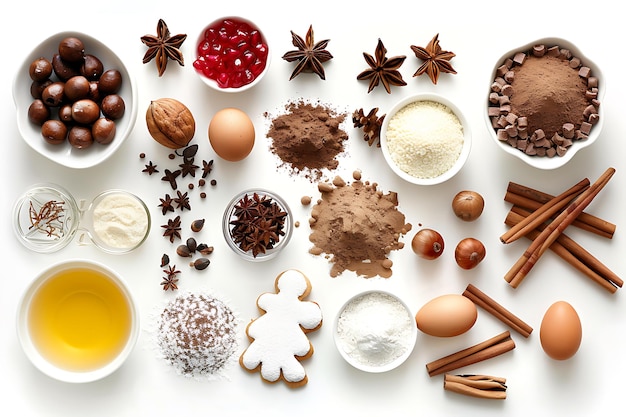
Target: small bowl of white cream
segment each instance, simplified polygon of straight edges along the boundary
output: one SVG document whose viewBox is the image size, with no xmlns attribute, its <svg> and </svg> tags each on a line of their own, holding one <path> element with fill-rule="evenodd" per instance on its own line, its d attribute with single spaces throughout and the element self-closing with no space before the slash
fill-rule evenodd
<svg viewBox="0 0 626 417">
<path fill-rule="evenodd" d="M 469 124 L 460 109 L 451 101 L 440 95 L 429 93 L 423 93 L 407 97 L 395 104 L 387 114 L 381 127 L 380 142 L 384 158 L 394 173 L 408 182 L 419 185 L 433 185 L 445 182 L 458 173 L 467 161 L 471 148 L 471 135 Z"/>
<path fill-rule="evenodd" d="M 393 294 L 383 291 L 373 290 L 360 293 L 352 297 L 341 307 L 335 320 L 333 332 L 334 339 L 338 352 L 349 364 L 358 369 L 366 372 L 377 373 L 387 372 L 396 368 L 406 361 L 413 351 L 417 337 L 417 325 L 413 315 L 406 303 Z"/>
</svg>

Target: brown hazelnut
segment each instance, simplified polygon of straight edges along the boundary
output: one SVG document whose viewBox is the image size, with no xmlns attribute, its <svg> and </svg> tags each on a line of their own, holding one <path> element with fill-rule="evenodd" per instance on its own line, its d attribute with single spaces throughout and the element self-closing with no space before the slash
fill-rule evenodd
<svg viewBox="0 0 626 417">
<path fill-rule="evenodd" d="M 102 95 L 113 94 L 117 93 L 120 89 L 122 84 L 122 75 L 118 70 L 114 69 L 109 69 L 102 74 L 99 80 L 99 88 Z"/>
<path fill-rule="evenodd" d="M 101 144 L 107 144 L 111 142 L 114 138 L 116 133 L 116 125 L 114 121 L 107 118 L 102 117 L 96 120 L 92 126 L 92 134 L 94 141 L 95 141 Z"/>
<path fill-rule="evenodd" d="M 103 63 L 101 62 L 99 58 L 91 54 L 85 54 L 83 63 L 80 68 L 80 73 L 89 80 L 96 80 L 100 78 L 103 73 L 104 69 Z"/>
<path fill-rule="evenodd" d="M 73 122 L 72 111 L 72 105 L 70 104 L 64 104 L 59 108 L 58 113 L 58 119 L 65 123 L 69 123 Z"/>
<path fill-rule="evenodd" d="M 83 98 L 87 98 L 90 90 L 90 85 L 88 80 L 84 75 L 79 75 L 71 78 L 66 81 L 64 90 L 65 96 L 69 101 L 73 102 Z"/>
<path fill-rule="evenodd" d="M 72 117 L 77 123 L 84 124 L 90 124 L 95 122 L 100 116 L 100 109 L 97 103 L 92 100 L 88 99 L 82 99 L 77 101 L 72 104 Z"/>
<path fill-rule="evenodd" d="M 64 97 L 64 83 L 59 81 L 50 84 L 42 91 L 41 98 L 46 105 L 50 107 L 57 107 L 61 104 Z"/>
<path fill-rule="evenodd" d="M 102 113 L 107 117 L 115 120 L 120 118 L 124 115 L 125 111 L 125 103 L 121 96 L 114 94 L 109 94 L 102 99 L 101 106 Z"/>
<path fill-rule="evenodd" d="M 83 126 L 74 126 L 69 129 L 68 135 L 68 140 L 71 145 L 75 148 L 80 149 L 84 149 L 90 147 L 93 143 L 93 139 L 91 129 L 87 127 Z"/>
<path fill-rule="evenodd" d="M 45 58 L 41 57 L 36 59 L 30 64 L 29 71 L 30 78 L 34 81 L 43 81 L 47 79 L 51 76 L 52 72 L 52 65 L 50 61 Z"/>
<path fill-rule="evenodd" d="M 41 99 L 42 93 L 45 88 L 53 82 L 49 79 L 42 81 L 33 81 L 30 88 L 30 93 L 33 99 Z"/>
<path fill-rule="evenodd" d="M 62 59 L 70 63 L 75 63 L 80 62 L 83 58 L 85 50 L 85 45 L 79 38 L 75 37 L 66 37 L 60 41 L 58 49 L 59 54 Z"/>
<path fill-rule="evenodd" d="M 67 129 L 66 125 L 62 122 L 58 120 L 51 119 L 44 122 L 42 126 L 41 131 L 43 138 L 50 144 L 55 145 L 60 144 L 64 142 L 67 135 Z"/>
<path fill-rule="evenodd" d="M 59 79 L 63 81 L 67 80 L 73 76 L 81 74 L 78 69 L 66 62 L 61 58 L 59 54 L 54 54 L 51 62 L 52 64 L 54 74 L 56 74 Z"/>
<path fill-rule="evenodd" d="M 50 118 L 50 111 L 48 107 L 44 103 L 41 99 L 35 99 L 29 107 L 28 112 L 28 117 L 31 122 L 36 124 L 41 125 Z"/>
</svg>

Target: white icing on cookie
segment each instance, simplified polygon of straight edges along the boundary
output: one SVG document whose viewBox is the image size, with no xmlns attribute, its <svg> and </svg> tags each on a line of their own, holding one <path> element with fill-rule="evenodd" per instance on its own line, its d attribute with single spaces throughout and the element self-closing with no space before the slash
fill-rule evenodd
<svg viewBox="0 0 626 417">
<path fill-rule="evenodd" d="M 309 294 L 311 287 L 309 280 L 301 271 L 291 269 L 283 272 L 276 279 L 276 293 L 265 293 L 258 297 L 257 304 L 265 313 L 249 324 L 246 330 L 247 335 L 252 339 L 250 346 L 241 354 L 240 362 L 243 367 L 250 371 L 260 369 L 261 377 L 268 382 L 277 382 L 282 376 L 287 383 L 305 383 L 307 378 L 306 373 L 299 359 L 310 356 L 313 352 L 313 348 L 305 333 L 318 329 L 322 323 L 322 314 L 319 305 L 314 302 L 301 300 Z"/>
</svg>

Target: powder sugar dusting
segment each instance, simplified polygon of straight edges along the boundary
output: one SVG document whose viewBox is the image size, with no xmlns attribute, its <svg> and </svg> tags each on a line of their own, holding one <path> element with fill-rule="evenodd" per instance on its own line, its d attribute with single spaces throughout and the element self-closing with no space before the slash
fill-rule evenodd
<svg viewBox="0 0 626 417">
<path fill-rule="evenodd" d="M 460 156 L 464 141 L 462 124 L 452 110 L 443 104 L 428 100 L 413 102 L 402 108 L 390 118 L 386 134 L 388 150 L 393 160 L 401 170 L 416 178 L 434 178 L 443 174 L 453 166 Z"/>
<path fill-rule="evenodd" d="M 391 251 L 403 248 L 405 244 L 398 239 L 412 229 L 411 224 L 405 222 L 405 216 L 397 209 L 398 201 L 396 192 L 385 193 L 377 189 L 377 184 L 360 181 L 360 173 L 354 172 L 354 182 L 349 184 L 339 177 L 335 177 L 332 183 L 325 182 L 317 185 L 322 197 L 312 208 L 310 223 L 311 233 L 308 239 L 315 245 L 309 250 L 313 255 L 327 254 L 332 264 L 330 275 L 336 277 L 346 270 L 354 271 L 359 275 L 368 278 L 376 276 L 387 278 L 392 275 L 392 262 L 388 257 Z"/>
</svg>

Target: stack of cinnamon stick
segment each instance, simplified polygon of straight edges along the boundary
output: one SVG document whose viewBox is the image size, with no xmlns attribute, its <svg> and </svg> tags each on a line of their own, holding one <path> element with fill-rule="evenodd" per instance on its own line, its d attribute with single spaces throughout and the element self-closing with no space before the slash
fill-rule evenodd
<svg viewBox="0 0 626 417">
<path fill-rule="evenodd" d="M 592 185 L 588 179 L 582 180 L 559 195 L 555 196 L 512 182 L 508 185 L 504 200 L 513 204 L 504 222 L 511 228 L 499 238 L 504 243 L 510 243 L 522 237 L 526 237 L 532 241 L 527 249 L 505 276 L 505 280 L 514 288 L 518 286 L 547 249 L 551 250 L 570 264 L 607 290 L 612 293 L 623 286 L 623 281 L 600 261 L 562 232 L 570 225 L 575 226 L 607 238 L 612 238 L 616 228 L 614 224 L 587 213 L 584 210 L 604 187 L 615 173 L 614 168 L 608 168 Z"/>
</svg>

